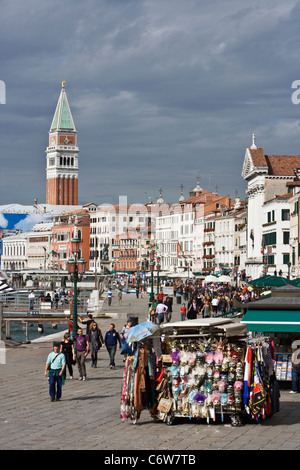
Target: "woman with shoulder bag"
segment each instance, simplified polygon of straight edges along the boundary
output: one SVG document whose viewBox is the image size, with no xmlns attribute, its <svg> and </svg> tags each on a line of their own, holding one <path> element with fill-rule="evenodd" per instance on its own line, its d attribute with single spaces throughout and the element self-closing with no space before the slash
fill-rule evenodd
<svg viewBox="0 0 300 470">
<path fill-rule="evenodd" d="M 101 330 L 98 327 L 97 323 L 94 321 L 90 324 L 89 331 L 89 338 L 91 355 L 92 361 L 92 365 L 90 366 L 97 368 L 98 351 L 104 343 L 104 342 Z"/>
<path fill-rule="evenodd" d="M 64 354 L 65 355 L 66 363 L 70 377 L 70 379 L 73 379 L 73 366 L 76 362 L 75 359 L 75 355 L 74 344 L 72 340 L 71 339 L 70 333 L 66 333 L 60 345 L 60 352 Z M 66 367 L 64 370 L 64 376 L 66 379 Z"/>
</svg>

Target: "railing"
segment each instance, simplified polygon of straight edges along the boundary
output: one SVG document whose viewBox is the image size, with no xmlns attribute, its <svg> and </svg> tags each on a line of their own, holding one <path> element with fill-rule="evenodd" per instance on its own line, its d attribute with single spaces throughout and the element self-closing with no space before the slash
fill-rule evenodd
<svg viewBox="0 0 300 470">
<path fill-rule="evenodd" d="M 29 292 L 23 292 L 25 293 L 7 294 L 0 294 L 0 302 L 3 306 L 3 312 L 29 312 L 29 300 L 28 298 Z M 38 311 L 42 310 L 46 310 L 51 312 L 69 310 L 69 302 L 67 296 L 63 304 L 59 298 L 57 309 L 53 302 L 49 303 L 41 301 L 38 293 L 36 295 L 34 302 L 33 310 Z M 80 293 L 78 297 L 77 306 L 79 313 L 83 313 L 87 311 L 88 301 L 89 297 L 89 293 L 83 292 L 85 293 Z M 45 309 L 45 304 L 50 304 L 50 308 Z"/>
</svg>

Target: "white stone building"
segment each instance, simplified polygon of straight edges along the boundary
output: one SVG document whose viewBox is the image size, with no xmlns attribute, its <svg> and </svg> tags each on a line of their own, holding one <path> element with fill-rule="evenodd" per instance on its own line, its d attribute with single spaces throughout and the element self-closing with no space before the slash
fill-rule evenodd
<svg viewBox="0 0 300 470">
<path fill-rule="evenodd" d="M 252 145 L 246 151 L 243 165 L 242 176 L 247 182 L 248 207 L 247 216 L 247 250 L 246 273 L 254 278 L 259 277 L 262 273 L 264 262 L 262 255 L 263 226 L 266 222 L 265 217 L 264 203 L 273 199 L 278 195 L 283 195 L 287 193 L 289 183 L 299 179 L 300 169 L 300 156 L 286 155 L 267 155 L 262 151 L 264 149 L 256 147 L 253 134 Z"/>
</svg>

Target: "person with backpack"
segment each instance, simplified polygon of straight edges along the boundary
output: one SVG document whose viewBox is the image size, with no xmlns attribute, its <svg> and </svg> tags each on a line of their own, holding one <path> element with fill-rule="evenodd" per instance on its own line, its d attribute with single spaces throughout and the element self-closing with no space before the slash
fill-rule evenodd
<svg viewBox="0 0 300 470">
<path fill-rule="evenodd" d="M 53 347 L 53 351 L 49 354 L 46 361 L 45 370 L 45 376 L 48 377 L 49 385 L 49 393 L 51 401 L 60 401 L 62 394 L 62 390 L 64 370 L 66 366 L 66 362 L 65 355 L 60 352 L 60 343 L 54 343 Z"/>
</svg>

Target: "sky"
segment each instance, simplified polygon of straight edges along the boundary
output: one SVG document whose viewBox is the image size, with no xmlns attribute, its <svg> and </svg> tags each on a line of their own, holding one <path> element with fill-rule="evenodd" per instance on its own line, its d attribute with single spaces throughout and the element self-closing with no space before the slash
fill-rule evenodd
<svg viewBox="0 0 300 470">
<path fill-rule="evenodd" d="M 46 199 L 46 148 L 48 144 L 48 134 L 61 88 L 61 82 L 66 80 L 66 91 L 78 134 L 79 158 L 79 203 L 117 204 L 120 196 L 127 196 L 129 203 L 144 203 L 158 198 L 161 187 L 164 202 L 173 203 L 179 200 L 181 184 L 185 198 L 196 184 L 198 173 L 201 188 L 226 196 L 246 198 L 246 184 L 241 175 L 246 148 L 252 144 L 252 133 L 256 135 L 255 143 L 267 154 L 300 154 L 300 104 L 294 103 L 292 83 L 299 79 L 300 2 L 295 0 L 184 0 L 51 0 L 2 0 L 0 19 L 0 80 L 5 86 L 5 103 L 0 103 L 0 156 L 1 166 L 0 205 L 14 203 L 25 204 L 44 203 Z"/>
</svg>

